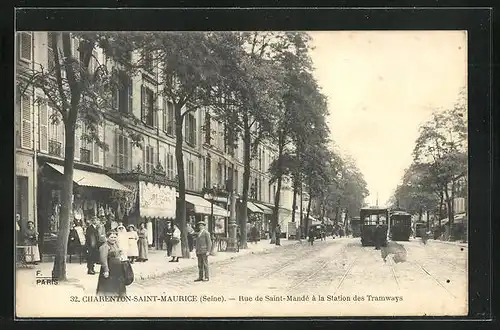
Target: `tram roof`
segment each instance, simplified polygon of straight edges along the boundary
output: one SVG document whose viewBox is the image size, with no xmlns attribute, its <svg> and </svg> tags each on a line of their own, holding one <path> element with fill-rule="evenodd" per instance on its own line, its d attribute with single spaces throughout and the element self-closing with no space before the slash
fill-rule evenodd
<svg viewBox="0 0 500 330">
<path fill-rule="evenodd" d="M 360 209 L 363 211 L 385 211 L 389 209 L 385 207 L 384 207 L 364 207 Z"/>
<path fill-rule="evenodd" d="M 403 211 L 395 211 L 391 212 L 391 215 L 399 215 L 410 216 L 412 215 L 408 213 Z"/>
</svg>

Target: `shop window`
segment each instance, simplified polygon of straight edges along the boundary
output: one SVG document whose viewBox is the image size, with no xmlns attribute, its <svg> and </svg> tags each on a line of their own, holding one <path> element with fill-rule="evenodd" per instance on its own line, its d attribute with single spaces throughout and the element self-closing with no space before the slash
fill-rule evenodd
<svg viewBox="0 0 500 330">
<path fill-rule="evenodd" d="M 131 147 L 131 143 L 128 137 L 124 136 L 125 135 L 118 134 L 117 139 L 117 154 L 116 152 L 117 159 L 117 163 L 116 161 L 118 171 L 123 173 L 130 170 L 130 159 Z"/>
<path fill-rule="evenodd" d="M 185 142 L 189 145 L 193 147 L 196 146 L 196 119 L 192 113 L 189 113 L 185 118 Z"/>
<path fill-rule="evenodd" d="M 175 129 L 174 125 L 175 123 L 174 110 L 174 105 L 172 102 L 168 101 L 165 98 L 164 102 L 163 115 L 163 129 L 167 134 L 171 135 L 175 135 Z"/>
<path fill-rule="evenodd" d="M 93 145 L 92 141 L 88 141 L 89 135 L 89 130 L 84 124 L 82 127 L 82 132 L 80 146 L 80 161 L 86 163 L 91 164 L 92 162 L 92 153 Z"/>
<path fill-rule="evenodd" d="M 151 89 L 143 85 L 141 87 L 141 116 L 143 123 L 151 127 L 157 127 L 157 113 L 155 107 L 155 94 L 152 89 Z"/>
<path fill-rule="evenodd" d="M 194 162 L 190 160 L 188 162 L 188 189 L 190 190 L 194 190 L 195 188 L 195 175 Z"/>
<path fill-rule="evenodd" d="M 154 147 L 150 146 L 146 146 L 145 151 L 145 158 L 144 156 L 145 165 L 144 163 L 145 173 L 150 174 L 152 174 L 153 170 L 155 166 L 155 156 Z"/>
</svg>

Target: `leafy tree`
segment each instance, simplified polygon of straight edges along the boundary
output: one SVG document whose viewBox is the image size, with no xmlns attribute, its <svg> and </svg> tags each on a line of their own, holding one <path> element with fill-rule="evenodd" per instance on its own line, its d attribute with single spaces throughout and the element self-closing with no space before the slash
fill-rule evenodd
<svg viewBox="0 0 500 330">
<path fill-rule="evenodd" d="M 140 67 L 131 63 L 126 54 L 136 49 L 134 36 L 112 33 L 103 34 L 99 33 L 86 33 L 72 34 L 68 32 L 50 32 L 48 36 L 48 44 L 53 51 L 48 59 L 49 65 L 46 69 L 41 63 L 33 69 L 19 68 L 21 79 L 17 79 L 19 92 L 22 96 L 32 86 L 43 93 L 43 97 L 36 100 L 40 107 L 49 107 L 56 111 L 50 118 L 53 123 L 62 122 L 64 125 L 65 141 L 63 186 L 61 194 L 61 202 L 60 225 L 57 241 L 55 259 L 52 273 L 53 277 L 61 281 L 66 281 L 66 265 L 67 247 L 72 209 L 73 185 L 73 172 L 75 152 L 75 139 L 81 136 L 75 136 L 78 127 L 85 126 L 86 130 L 82 138 L 89 142 L 95 141 L 102 149 L 107 149 L 107 145 L 99 138 L 98 129 L 104 119 L 104 114 L 114 110 L 111 94 L 121 83 L 114 67 L 119 66 L 131 75 Z M 101 48 L 109 59 L 110 63 L 99 63 L 94 53 L 97 47 Z M 140 138 L 129 130 L 130 137 L 140 146 Z M 77 49 L 75 52 L 75 35 L 79 40 Z M 118 117 L 114 120 L 121 124 L 121 119 Z M 96 64 L 91 66 L 92 61 Z"/>
</svg>

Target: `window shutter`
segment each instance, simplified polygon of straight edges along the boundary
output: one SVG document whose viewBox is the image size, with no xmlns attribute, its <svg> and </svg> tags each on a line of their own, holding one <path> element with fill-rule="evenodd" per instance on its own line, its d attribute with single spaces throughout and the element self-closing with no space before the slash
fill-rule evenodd
<svg viewBox="0 0 500 330">
<path fill-rule="evenodd" d="M 32 34 L 29 32 L 21 32 L 20 39 L 20 49 L 19 54 L 21 59 L 30 62 L 32 61 Z"/>
<path fill-rule="evenodd" d="M 48 111 L 47 104 L 44 100 L 39 103 L 39 148 L 40 152 L 47 153 L 48 153 Z"/>
<path fill-rule="evenodd" d="M 63 121 L 61 119 L 58 124 L 57 133 L 57 138 L 58 140 L 61 144 L 61 157 L 64 157 L 65 153 L 65 126 Z M 51 111 L 55 111 L 57 110 L 53 110 Z"/>
<path fill-rule="evenodd" d="M 146 100 L 146 96 L 145 94 L 146 90 L 144 86 L 142 84 L 141 86 L 141 120 L 144 122 L 146 122 L 146 103 L 145 105 Z"/>
<path fill-rule="evenodd" d="M 28 96 L 21 96 L 21 109 L 22 125 L 21 140 L 21 144 L 22 148 L 33 149 L 32 140 L 32 135 L 33 115 L 31 105 L 31 98 Z"/>
<path fill-rule="evenodd" d="M 75 130 L 74 150 L 74 159 L 79 161 L 80 159 L 80 150 L 81 144 L 82 128 L 78 126 Z"/>
<path fill-rule="evenodd" d="M 156 94 L 152 94 L 154 99 L 152 103 L 153 103 L 153 110 L 152 108 L 153 114 L 153 127 L 158 128 L 158 120 L 159 110 L 158 112 L 159 103 L 158 98 Z"/>
<path fill-rule="evenodd" d="M 128 95 L 129 99 L 128 108 L 128 113 L 131 114 L 133 113 L 133 81 L 131 77 L 128 77 Z"/>
<path fill-rule="evenodd" d="M 99 165 L 102 163 L 102 150 L 94 140 L 93 145 L 93 163 Z M 103 139 L 103 129 L 102 125 L 98 125 L 98 128 L 97 126 L 99 140 L 102 141 Z"/>
</svg>

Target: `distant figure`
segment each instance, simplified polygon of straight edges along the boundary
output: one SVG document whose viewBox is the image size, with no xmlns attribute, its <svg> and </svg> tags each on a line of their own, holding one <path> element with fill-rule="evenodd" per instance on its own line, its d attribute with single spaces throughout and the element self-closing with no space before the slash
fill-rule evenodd
<svg viewBox="0 0 500 330">
<path fill-rule="evenodd" d="M 39 235 L 34 226 L 34 221 L 27 221 L 27 228 L 24 233 L 24 252 L 25 262 L 28 264 L 38 264 L 40 261 L 40 257 L 38 245 L 38 237 Z"/>
<path fill-rule="evenodd" d="M 376 250 L 380 250 L 381 244 L 381 234 L 382 228 L 378 222 L 375 228 L 374 233 L 375 248 Z"/>
<path fill-rule="evenodd" d="M 99 233 L 98 229 L 100 224 L 98 218 L 94 216 L 91 223 L 86 230 L 85 235 L 85 245 L 87 253 L 87 274 L 91 275 L 95 274 L 94 266 L 99 260 Z"/>
<path fill-rule="evenodd" d="M 421 228 L 420 231 L 421 238 L 424 245 L 427 243 L 428 237 L 428 233 L 425 228 Z"/>
<path fill-rule="evenodd" d="M 258 230 L 254 222 L 250 230 L 250 238 L 253 243 L 256 244 L 258 240 Z"/>
<path fill-rule="evenodd" d="M 137 231 L 138 237 L 138 256 L 137 261 L 140 262 L 146 262 L 148 259 L 148 245 L 147 230 L 144 222 L 141 222 L 139 226 L 139 230 Z"/>
<path fill-rule="evenodd" d="M 278 246 L 282 245 L 280 244 L 281 228 L 279 224 L 276 227 L 276 231 L 275 229 L 276 235 L 276 245 Z"/>
<path fill-rule="evenodd" d="M 179 262 L 179 258 L 183 257 L 182 256 L 181 241 L 181 232 L 177 225 L 174 225 L 174 233 L 173 231 L 171 242 L 172 240 L 172 246 L 171 255 L 172 259 L 168 262 Z"/>
<path fill-rule="evenodd" d="M 134 263 L 135 259 L 139 256 L 137 240 L 138 242 L 138 236 L 134 225 L 130 224 L 128 227 L 128 248 L 127 253 L 130 263 Z"/>
<path fill-rule="evenodd" d="M 308 241 L 312 247 L 313 244 L 315 239 L 315 233 L 314 228 L 311 227 L 308 232 Z"/>
<path fill-rule="evenodd" d="M 198 265 L 199 275 L 195 282 L 204 281 L 209 281 L 208 256 L 210 252 L 212 247 L 212 243 L 211 238 L 209 232 L 205 228 L 205 223 L 201 220 L 198 224 L 199 230 L 198 235 L 196 239 L 196 252 L 198 260 Z"/>
</svg>

